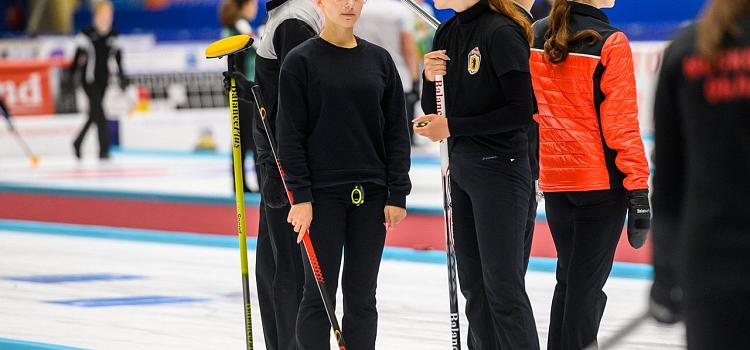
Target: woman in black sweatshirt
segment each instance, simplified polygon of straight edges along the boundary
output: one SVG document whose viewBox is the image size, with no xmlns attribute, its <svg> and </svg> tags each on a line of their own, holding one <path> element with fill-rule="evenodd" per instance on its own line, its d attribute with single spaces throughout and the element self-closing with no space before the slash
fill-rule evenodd
<svg viewBox="0 0 750 350">
<path fill-rule="evenodd" d="M 651 311 L 659 321 L 674 322 L 681 318 L 680 304 L 684 307 L 688 350 L 714 349 L 731 350 L 748 349 L 750 322 L 750 207 L 747 203 L 750 192 L 750 58 L 750 0 L 714 0 L 699 21 L 679 33 L 666 52 L 656 94 L 653 199 L 654 282 L 651 294 Z"/>
<path fill-rule="evenodd" d="M 421 104 L 427 115 L 417 119 L 414 132 L 435 141 L 447 138 L 448 143 L 454 238 L 460 287 L 467 301 L 466 314 L 469 321 L 473 347 L 478 350 L 513 349 L 539 349 L 538 337 L 530 302 L 524 287 L 524 233 L 531 192 L 531 172 L 529 163 L 526 128 L 532 124 L 533 99 L 529 60 L 532 31 L 524 13 L 509 0 L 436 0 L 437 8 L 453 8 L 457 15 L 440 25 L 436 33 L 432 52 L 425 55 L 425 80 Z M 436 114 L 435 75 L 444 75 L 446 119 Z"/>
<path fill-rule="evenodd" d="M 344 301 L 343 333 L 349 348 L 361 350 L 374 349 L 377 330 L 376 289 L 378 272 L 387 228 L 393 229 L 406 216 L 405 203 L 412 186 L 408 174 L 410 166 L 410 143 L 407 125 L 404 95 L 395 65 L 386 50 L 354 36 L 353 29 L 365 0 L 316 0 L 317 4 L 325 14 L 326 24 L 319 37 L 308 40 L 289 52 L 281 67 L 279 82 L 279 109 L 277 121 L 280 160 L 294 203 L 287 218 L 301 239 L 309 226 L 310 236 L 330 295 L 335 296 L 343 252 L 344 264 L 342 282 Z M 330 324 L 310 266 L 306 264 L 304 293 L 297 319 L 297 342 L 300 350 L 315 350 L 328 349 L 330 344 Z"/>
</svg>

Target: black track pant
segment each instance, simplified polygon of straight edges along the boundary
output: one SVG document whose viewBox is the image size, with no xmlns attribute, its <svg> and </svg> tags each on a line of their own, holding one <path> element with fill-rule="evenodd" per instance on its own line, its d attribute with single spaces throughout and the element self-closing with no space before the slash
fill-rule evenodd
<svg viewBox="0 0 750 350">
<path fill-rule="evenodd" d="M 528 269 L 535 225 L 538 203 L 536 197 L 536 188 L 534 183 L 532 182 L 529 206 L 524 236 L 524 271 L 525 273 Z M 470 327 L 468 333 L 467 346 L 469 350 L 475 350 L 476 348 L 473 342 L 473 333 Z"/>
<path fill-rule="evenodd" d="M 466 314 L 470 324 L 474 349 L 481 350 L 539 349 L 538 336 L 530 302 L 524 286 L 524 235 L 526 224 L 531 182 L 528 158 L 507 159 L 482 151 L 460 153 L 454 150 L 450 159 L 452 207 L 457 266 L 461 290 L 466 299 Z"/>
<path fill-rule="evenodd" d="M 260 187 L 258 193 L 262 188 L 261 175 L 259 169 L 260 165 L 256 165 L 254 171 L 248 173 L 246 166 L 246 158 L 248 151 L 250 151 L 253 159 L 253 165 L 256 160 L 256 153 L 254 149 L 245 146 L 245 142 L 241 142 L 241 166 L 243 173 L 243 192 L 253 192 L 247 184 L 248 182 L 248 176 L 255 176 L 257 180 L 258 186 Z M 231 160 L 232 164 L 232 189 L 236 191 L 234 183 L 234 162 L 232 156 Z"/>
<path fill-rule="evenodd" d="M 243 173 L 243 188 L 244 192 L 251 192 L 248 186 L 247 187 L 248 176 L 255 176 L 258 184 L 262 190 L 261 172 L 258 168 L 262 166 L 256 166 L 254 172 L 247 172 L 245 164 L 248 151 L 252 151 L 253 163 L 251 164 L 255 164 L 257 159 L 257 155 L 252 126 L 252 117 L 254 116 L 255 104 L 240 99 L 238 106 L 239 106 L 240 124 L 241 148 L 241 165 Z M 232 159 L 232 178 L 234 182 L 234 163 Z M 237 190 L 232 182 L 232 189 Z"/>
<path fill-rule="evenodd" d="M 530 258 L 536 219 L 537 211 L 538 204 L 536 196 L 536 187 L 533 181 L 532 183 L 527 218 L 524 237 L 524 271 L 527 272 Z"/>
<path fill-rule="evenodd" d="M 290 224 L 286 221 L 290 206 L 278 209 L 268 208 L 261 198 L 258 237 L 256 252 L 256 280 L 263 331 L 267 350 L 297 350 L 295 338 L 297 314 L 302 297 L 304 281 L 304 270 L 300 247 L 296 242 L 297 235 Z M 261 170 L 261 177 L 265 179 L 265 172 Z"/>
<path fill-rule="evenodd" d="M 376 305 L 376 294 L 377 280 L 385 239 L 384 208 L 387 197 L 387 189 L 383 186 L 367 183 L 363 185 L 365 194 L 364 203 L 358 207 L 351 203 L 351 193 L 353 185 L 340 185 L 313 190 L 313 219 L 310 230 L 310 235 L 324 278 L 327 289 L 332 299 L 335 300 L 343 251 L 343 269 L 342 282 L 344 315 L 341 329 L 349 350 L 375 350 L 378 316 Z M 331 326 L 310 265 L 306 261 L 304 294 L 297 320 L 297 339 L 300 350 L 330 350 Z"/>
<path fill-rule="evenodd" d="M 406 108 L 406 116 L 409 123 L 415 118 L 415 111 L 416 105 L 419 101 L 419 95 L 413 91 L 405 94 Z M 413 128 L 409 127 L 409 132 L 411 143 L 414 144 L 414 132 Z"/>
<path fill-rule="evenodd" d="M 557 282 L 552 302 L 548 344 L 548 350 L 581 350 L 596 341 L 600 323 L 605 307 L 607 298 L 603 289 L 612 267 L 616 247 L 622 232 L 627 209 L 625 191 L 621 188 L 607 190 L 574 192 L 545 192 L 546 214 L 557 252 L 558 259 L 556 275 Z"/>
<path fill-rule="evenodd" d="M 747 349 L 750 342 L 750 335 L 748 331 L 750 326 L 750 291 L 718 291 L 702 298 L 686 301 L 684 305 L 687 342 L 687 350 L 712 350 L 716 349 L 727 350 L 742 350 Z"/>
<path fill-rule="evenodd" d="M 80 132 L 74 143 L 77 148 L 80 148 L 86 133 L 91 125 L 95 123 L 97 127 L 99 144 L 99 150 L 100 157 L 105 157 L 109 155 L 109 150 L 110 144 L 109 133 L 107 125 L 107 121 L 103 109 L 103 101 L 107 86 L 105 84 L 101 85 L 91 84 L 84 84 L 84 90 L 88 97 L 89 101 L 89 116 L 83 128 Z"/>
</svg>

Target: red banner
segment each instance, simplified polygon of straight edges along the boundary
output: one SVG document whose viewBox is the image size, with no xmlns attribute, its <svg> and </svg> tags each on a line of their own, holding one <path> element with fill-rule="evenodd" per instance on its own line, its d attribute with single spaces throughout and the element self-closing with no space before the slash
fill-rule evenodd
<svg viewBox="0 0 750 350">
<path fill-rule="evenodd" d="M 54 105 L 50 85 L 50 67 L 61 64 L 56 61 L 24 60 L 0 60 L 0 96 L 9 110 L 10 114 L 14 116 L 29 115 L 48 115 L 54 113 Z"/>
</svg>

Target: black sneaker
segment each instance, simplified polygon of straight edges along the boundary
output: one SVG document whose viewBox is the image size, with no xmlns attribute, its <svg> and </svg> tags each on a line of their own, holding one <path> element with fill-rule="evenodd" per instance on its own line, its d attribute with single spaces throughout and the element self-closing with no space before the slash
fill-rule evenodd
<svg viewBox="0 0 750 350">
<path fill-rule="evenodd" d="M 79 160 L 81 159 L 81 148 L 80 150 L 81 145 L 77 143 L 74 142 L 73 146 L 74 148 L 74 153 L 75 157 Z"/>
</svg>

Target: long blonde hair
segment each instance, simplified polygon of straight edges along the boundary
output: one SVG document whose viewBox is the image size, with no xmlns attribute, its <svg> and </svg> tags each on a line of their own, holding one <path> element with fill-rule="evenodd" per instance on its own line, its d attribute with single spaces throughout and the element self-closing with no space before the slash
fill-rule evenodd
<svg viewBox="0 0 750 350">
<path fill-rule="evenodd" d="M 713 0 L 706 7 L 697 26 L 697 48 L 700 54 L 707 60 L 712 63 L 716 63 L 719 58 L 719 49 L 726 38 L 731 37 L 738 37 L 741 33 L 737 23 L 737 19 L 743 16 L 750 14 L 750 0 Z"/>
</svg>

